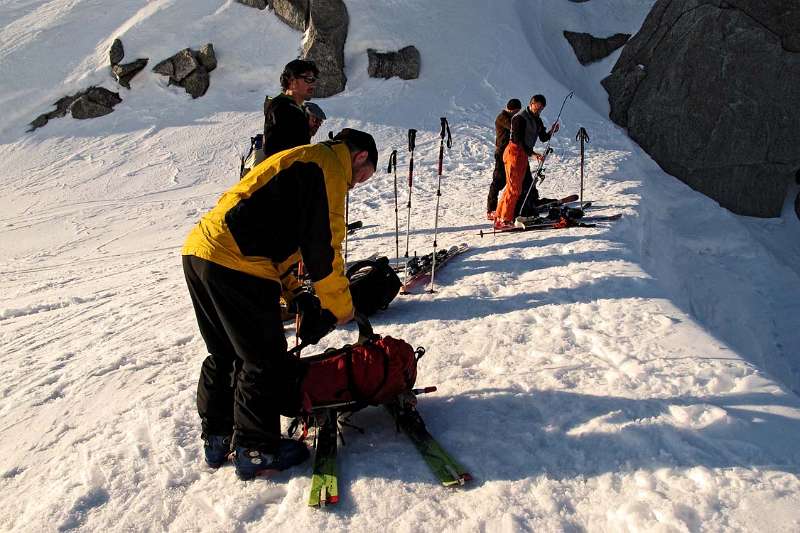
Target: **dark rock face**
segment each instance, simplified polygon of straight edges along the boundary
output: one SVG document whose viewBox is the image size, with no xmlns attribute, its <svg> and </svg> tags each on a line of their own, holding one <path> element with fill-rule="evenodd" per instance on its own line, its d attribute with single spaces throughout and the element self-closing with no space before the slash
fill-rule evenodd
<svg viewBox="0 0 800 533">
<path fill-rule="evenodd" d="M 299 31 L 305 31 L 309 23 L 310 0 L 270 0 L 270 8 L 273 9 L 277 17 L 291 27 Z"/>
<path fill-rule="evenodd" d="M 133 77 L 142 70 L 144 69 L 148 62 L 148 58 L 142 58 L 133 62 L 125 64 L 117 64 L 112 66 L 112 73 L 114 77 L 120 85 L 130 90 L 130 82 Z"/>
<path fill-rule="evenodd" d="M 32 131 L 45 125 L 51 119 L 65 116 L 67 112 L 71 113 L 73 118 L 80 119 L 94 118 L 108 114 L 113 111 L 113 107 L 122 101 L 119 94 L 100 87 L 94 86 L 73 95 L 69 95 L 61 98 L 55 103 L 56 109 L 50 112 L 41 115 L 32 121 L 28 131 Z"/>
<path fill-rule="evenodd" d="M 190 94 L 193 98 L 197 98 L 205 94 L 210 84 L 210 79 L 208 71 L 205 68 L 201 67 L 196 69 L 188 76 L 183 80 L 182 85 L 188 94 Z"/>
<path fill-rule="evenodd" d="M 201 65 L 209 72 L 213 71 L 217 66 L 217 61 L 212 43 L 208 43 L 202 47 L 197 54 L 197 58 Z"/>
<path fill-rule="evenodd" d="M 236 2 L 240 3 L 247 6 L 256 8 L 261 10 L 266 9 L 267 5 L 267 0 L 236 0 Z"/>
<path fill-rule="evenodd" d="M 392 52 L 382 53 L 372 49 L 367 50 L 369 62 L 368 65 L 368 73 L 370 77 L 377 78 L 389 78 L 396 76 L 402 79 L 416 79 L 419 77 L 420 63 L 420 52 L 413 46 L 407 46 L 396 52 Z"/>
<path fill-rule="evenodd" d="M 345 90 L 346 78 L 344 71 L 344 46 L 347 36 L 349 17 L 347 10 L 342 0 L 311 0 L 309 24 L 302 54 L 303 59 L 314 60 L 320 71 L 320 77 L 315 88 L 315 97 L 327 97 Z"/>
<path fill-rule="evenodd" d="M 130 82 L 132 78 L 146 66 L 148 62 L 148 58 L 141 58 L 126 64 L 120 64 L 124 56 L 124 50 L 121 40 L 115 39 L 112 44 L 109 54 L 112 75 L 117 82 L 125 88 L 130 89 Z"/>
<path fill-rule="evenodd" d="M 580 63 L 584 65 L 597 61 L 606 57 L 626 43 L 631 36 L 630 34 L 618 33 L 606 38 L 599 38 L 587 33 L 577 33 L 564 30 L 563 34 L 573 49 Z"/>
<path fill-rule="evenodd" d="M 668 172 L 736 213 L 753 216 L 770 217 L 779 216 L 794 172 L 800 167 L 800 154 L 796 140 L 800 101 L 797 81 L 800 77 L 800 6 L 796 0 L 658 0 L 638 34 L 629 41 L 609 76 L 602 82 L 609 95 L 610 116 Z"/>
<path fill-rule="evenodd" d="M 180 82 L 195 70 L 200 64 L 190 49 L 187 48 L 179 52 L 172 57 L 173 73 L 170 77 L 176 82 Z"/>
<path fill-rule="evenodd" d="M 178 85 L 184 88 L 194 99 L 204 95 L 210 84 L 209 72 L 217 68 L 217 61 L 212 43 L 207 43 L 198 52 L 188 48 L 180 51 L 171 57 L 159 63 L 153 68 L 154 72 L 169 77 L 170 84 Z"/>
<path fill-rule="evenodd" d="M 121 62 L 124 57 L 124 49 L 122 43 L 120 39 L 115 39 L 109 51 L 109 56 L 110 62 L 112 66 L 117 64 Z"/>
<path fill-rule="evenodd" d="M 74 119 L 83 119 L 96 118 L 111 113 L 113 109 L 102 105 L 90 99 L 88 96 L 84 95 L 75 100 L 70 107 L 70 111 Z"/>
</svg>

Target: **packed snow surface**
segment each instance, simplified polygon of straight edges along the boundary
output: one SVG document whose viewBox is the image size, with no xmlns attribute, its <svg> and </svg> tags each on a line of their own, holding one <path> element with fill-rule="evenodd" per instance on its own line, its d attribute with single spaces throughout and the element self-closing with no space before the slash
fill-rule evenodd
<svg viewBox="0 0 800 533">
<path fill-rule="evenodd" d="M 455 144 L 445 152 L 438 240 L 441 247 L 466 242 L 471 247 L 437 275 L 436 293 L 400 297 L 373 321 L 376 330 L 427 348 L 419 369 L 418 386 L 437 385 L 438 393 L 422 396 L 418 407 L 439 441 L 468 467 L 476 481 L 464 490 L 440 488 L 415 450 L 380 408 L 365 409 L 351 418 L 365 433 L 347 429 L 339 457 L 341 502 L 334 510 L 307 508 L 311 462 L 273 478 L 240 483 L 229 466 L 213 472 L 204 467 L 194 402 L 196 381 L 205 352 L 181 273 L 179 249 L 190 228 L 238 178 L 238 157 L 261 126 L 264 94 L 276 94 L 282 65 L 297 56 L 302 38 L 268 11 L 258 11 L 229 0 L 2 0 L 0 9 L 0 346 L 0 531 L 797 531 L 800 527 L 800 360 L 800 238 L 800 226 L 789 209 L 781 220 L 739 218 L 669 176 L 607 119 L 607 101 L 599 83 L 619 55 L 581 67 L 561 33 L 564 29 L 601 35 L 637 31 L 653 0 L 526 0 L 346 0 L 351 20 L 346 50 L 347 91 L 319 102 L 329 116 L 318 138 L 347 125 L 370 131 L 379 143 L 381 167 L 372 180 L 350 193 L 350 218 L 365 224 L 347 243 L 350 260 L 380 252 L 395 260 L 394 176 L 383 171 L 391 149 L 399 150 L 400 227 L 406 227 L 406 129 L 418 128 L 409 250 L 421 254 L 432 251 L 440 115 L 449 118 Z M 578 192 L 579 146 L 574 139 L 580 125 L 588 130 L 585 198 L 594 202 L 593 214 L 623 213 L 622 220 L 587 228 L 486 236 L 485 201 L 493 164 L 493 120 L 508 98 L 544 93 L 550 102 L 542 115 L 549 126 L 570 89 L 541 194 L 556 198 Z M 197 48 L 212 41 L 220 59 L 208 93 L 195 101 L 149 68 L 184 47 Z M 95 84 L 119 91 L 124 101 L 110 115 L 84 122 L 62 117 L 29 134 L 26 125 L 59 98 Z M 412 43 L 422 52 L 419 80 L 368 79 L 366 49 L 396 50 Z M 131 91 L 117 87 L 108 73 L 108 49 L 115 36 L 123 40 L 127 61 L 148 56 L 150 67 L 133 79 Z M 312 352 L 355 340 L 355 327 L 339 328 Z"/>
</svg>

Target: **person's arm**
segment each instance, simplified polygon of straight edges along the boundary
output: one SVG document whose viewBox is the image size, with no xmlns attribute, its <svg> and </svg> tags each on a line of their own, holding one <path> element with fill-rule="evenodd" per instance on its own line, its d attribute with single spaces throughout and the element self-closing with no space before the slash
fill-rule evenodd
<svg viewBox="0 0 800 533">
<path fill-rule="evenodd" d="M 558 131 L 560 126 L 559 122 L 555 122 L 548 132 L 545 129 L 544 124 L 540 118 L 539 123 L 539 138 L 542 142 L 546 142 L 550 140 L 553 134 Z"/>
<path fill-rule="evenodd" d="M 308 166 L 302 174 L 301 208 L 298 218 L 301 254 L 303 258 L 305 271 L 309 274 L 322 307 L 330 311 L 341 325 L 352 319 L 354 311 L 348 282 L 344 270 L 344 263 L 341 253 L 341 245 L 346 231 L 343 210 L 346 193 L 346 183 L 339 184 L 335 179 L 326 180 L 321 167 L 309 162 Z M 329 173 L 334 170 L 326 169 Z"/>
</svg>

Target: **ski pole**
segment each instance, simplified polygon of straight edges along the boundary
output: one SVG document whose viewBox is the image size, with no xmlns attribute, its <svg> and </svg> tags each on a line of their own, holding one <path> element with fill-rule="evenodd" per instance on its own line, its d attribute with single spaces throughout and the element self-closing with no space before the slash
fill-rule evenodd
<svg viewBox="0 0 800 533">
<path fill-rule="evenodd" d="M 408 129 L 408 148 L 410 155 L 408 181 L 407 222 L 406 247 L 404 258 L 405 256 L 406 264 L 404 271 L 404 285 L 408 278 L 408 269 L 409 249 L 410 231 L 411 209 L 412 204 L 411 200 L 412 196 L 413 178 L 414 159 L 415 139 L 417 130 L 413 129 Z"/>
<path fill-rule="evenodd" d="M 580 196 L 579 200 L 581 207 L 583 204 L 584 176 L 584 143 L 588 143 L 590 139 L 587 132 L 584 127 L 580 127 L 578 131 L 576 136 L 576 140 L 580 141 Z"/>
<path fill-rule="evenodd" d="M 294 351 L 296 351 L 296 356 L 300 358 L 300 353 L 303 347 L 300 342 L 299 331 L 301 316 L 299 312 L 296 314 L 295 325 L 296 331 L 295 342 L 296 340 Z M 301 259 L 298 264 L 298 279 L 302 284 L 303 268 L 303 262 Z"/>
<path fill-rule="evenodd" d="M 550 145 L 552 140 L 555 135 L 555 131 L 548 140 L 544 152 L 543 156 L 539 163 L 536 173 L 533 175 L 530 187 L 529 187 L 522 204 L 521 211 L 526 204 L 529 196 L 531 192 L 536 185 L 537 179 L 540 179 L 540 183 L 544 180 L 543 167 L 548 154 L 553 151 Z M 571 98 L 575 93 L 571 90 L 568 95 L 565 97 L 556 119 L 553 124 L 558 124 L 567 100 Z"/>
<path fill-rule="evenodd" d="M 440 117 L 441 124 L 439 157 L 438 164 L 438 182 L 436 196 L 435 225 L 434 229 L 433 252 L 430 287 L 428 293 L 434 293 L 437 246 L 438 217 L 441 193 L 441 181 L 443 162 L 443 157 L 445 141 L 445 133 L 447 137 L 447 148 L 450 149 L 452 145 L 452 140 L 449 125 L 446 117 Z"/>
<path fill-rule="evenodd" d="M 344 270 L 347 270 L 348 246 L 348 236 L 349 232 L 347 230 L 348 221 L 349 217 L 349 190 L 346 194 L 346 201 L 345 224 L 345 238 L 344 261 Z"/>
<path fill-rule="evenodd" d="M 389 157 L 389 161 L 387 169 L 387 173 L 394 172 L 394 194 L 396 222 L 396 261 L 398 268 L 400 263 L 399 248 L 399 221 L 398 196 L 397 173 L 397 150 L 393 150 Z"/>
</svg>

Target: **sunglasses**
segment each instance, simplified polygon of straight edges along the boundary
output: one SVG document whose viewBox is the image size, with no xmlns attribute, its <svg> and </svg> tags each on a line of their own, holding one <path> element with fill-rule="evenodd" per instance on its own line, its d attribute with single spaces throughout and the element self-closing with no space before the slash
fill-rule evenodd
<svg viewBox="0 0 800 533">
<path fill-rule="evenodd" d="M 311 84 L 317 81 L 318 78 L 314 76 L 299 76 L 298 79 L 300 79 L 304 80 L 307 84 Z"/>
</svg>

